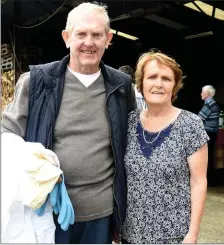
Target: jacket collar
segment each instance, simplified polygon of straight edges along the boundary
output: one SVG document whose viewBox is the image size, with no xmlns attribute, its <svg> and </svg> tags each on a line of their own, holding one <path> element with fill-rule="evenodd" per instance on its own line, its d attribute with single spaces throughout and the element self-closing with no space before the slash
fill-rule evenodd
<svg viewBox="0 0 224 245">
<path fill-rule="evenodd" d="M 123 88 L 124 83 L 122 78 L 123 77 L 119 76 L 119 72 L 113 68 L 110 67 L 106 65 L 101 61 L 100 64 L 101 71 L 104 78 L 104 81 L 107 93 L 109 93 L 113 90 L 114 90 L 119 87 L 121 87 Z"/>
<path fill-rule="evenodd" d="M 211 97 L 208 97 L 205 101 L 204 103 L 207 104 L 212 101 L 213 101 L 215 100 Z"/>
<path fill-rule="evenodd" d="M 59 77 L 63 74 L 64 74 L 67 68 L 68 62 L 69 64 L 70 56 L 71 55 L 68 55 L 64 57 L 61 61 L 55 63 L 57 64 L 55 65 L 54 69 L 51 70 L 51 75 L 55 77 Z"/>
<path fill-rule="evenodd" d="M 121 77 L 119 76 L 119 72 L 113 68 L 110 67 L 106 65 L 101 61 L 100 64 L 101 71 L 104 78 L 105 85 L 107 92 L 109 92 L 117 87 L 120 87 L 122 84 L 123 86 L 123 81 Z M 67 55 L 60 61 L 56 63 L 54 69 L 51 69 L 51 75 L 54 77 L 60 77 L 61 75 L 65 73 L 68 64 L 70 59 L 70 55 Z"/>
</svg>

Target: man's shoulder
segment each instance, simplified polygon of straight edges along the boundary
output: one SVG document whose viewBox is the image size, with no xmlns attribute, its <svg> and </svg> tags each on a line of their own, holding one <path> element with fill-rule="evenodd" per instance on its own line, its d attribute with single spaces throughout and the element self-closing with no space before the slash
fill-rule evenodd
<svg viewBox="0 0 224 245">
<path fill-rule="evenodd" d="M 204 105 L 208 107 L 213 111 L 219 111 L 220 110 L 219 106 L 216 101 L 212 98 L 212 99 L 209 100 L 209 101 Z"/>
<path fill-rule="evenodd" d="M 30 80 L 30 72 L 24 72 L 26 73 L 22 73 L 19 78 L 16 84 L 17 87 L 24 87 L 28 88 Z"/>
<path fill-rule="evenodd" d="M 123 80 L 125 81 L 129 81 L 131 80 L 131 76 L 114 68 L 107 65 L 105 65 L 105 69 L 106 69 L 108 73 L 111 73 L 119 77 Z"/>
<path fill-rule="evenodd" d="M 205 103 L 205 104 L 210 105 L 212 105 L 217 104 L 215 100 L 213 99 L 215 98 L 212 98 L 208 99 Z"/>
<path fill-rule="evenodd" d="M 69 61 L 69 55 L 67 55 L 61 60 L 54 61 L 47 63 L 36 65 L 30 66 L 30 70 L 43 70 L 43 71 L 51 76 L 55 76 L 57 77 L 65 73 L 66 69 L 67 69 L 67 65 Z"/>
<path fill-rule="evenodd" d="M 31 65 L 30 64 L 30 69 L 34 69 L 32 68 L 38 69 L 42 69 L 47 70 L 55 66 L 58 66 L 60 63 L 60 61 L 54 61 L 50 62 L 41 64 Z"/>
</svg>

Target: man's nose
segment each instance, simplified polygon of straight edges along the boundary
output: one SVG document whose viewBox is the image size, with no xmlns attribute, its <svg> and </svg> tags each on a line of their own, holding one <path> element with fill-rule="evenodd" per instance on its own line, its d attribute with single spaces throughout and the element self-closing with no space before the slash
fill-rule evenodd
<svg viewBox="0 0 224 245">
<path fill-rule="evenodd" d="M 87 46 L 92 46 L 93 44 L 93 39 L 91 35 L 87 35 L 85 39 L 84 44 Z"/>
</svg>

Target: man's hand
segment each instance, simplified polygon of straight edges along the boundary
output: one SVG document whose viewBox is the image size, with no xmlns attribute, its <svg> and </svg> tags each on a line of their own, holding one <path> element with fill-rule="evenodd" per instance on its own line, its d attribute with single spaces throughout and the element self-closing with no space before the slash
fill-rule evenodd
<svg viewBox="0 0 224 245">
<path fill-rule="evenodd" d="M 62 181 L 62 177 L 60 176 L 58 179 L 56 184 L 59 183 L 63 182 Z"/>
</svg>

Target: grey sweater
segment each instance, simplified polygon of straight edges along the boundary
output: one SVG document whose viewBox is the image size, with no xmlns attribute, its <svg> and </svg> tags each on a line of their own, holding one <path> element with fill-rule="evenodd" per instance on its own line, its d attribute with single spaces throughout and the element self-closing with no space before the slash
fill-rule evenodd
<svg viewBox="0 0 224 245">
<path fill-rule="evenodd" d="M 76 217 L 76 221 L 88 221 L 107 216 L 113 213 L 113 189 L 114 162 L 110 142 L 110 133 L 109 126 L 106 114 L 106 108 L 105 104 L 106 98 L 106 93 L 102 74 L 93 84 L 87 88 L 71 73 L 67 70 L 65 76 L 65 83 L 61 106 L 58 117 L 56 121 L 53 150 L 59 158 L 62 169 L 64 173 L 66 186 L 71 200 L 74 206 Z M 28 113 L 28 106 L 29 74 L 28 72 L 21 77 L 16 89 L 16 98 L 11 105 L 7 107 L 3 115 L 2 123 L 3 131 L 13 132 L 23 137 L 25 135 L 26 121 Z"/>
</svg>

